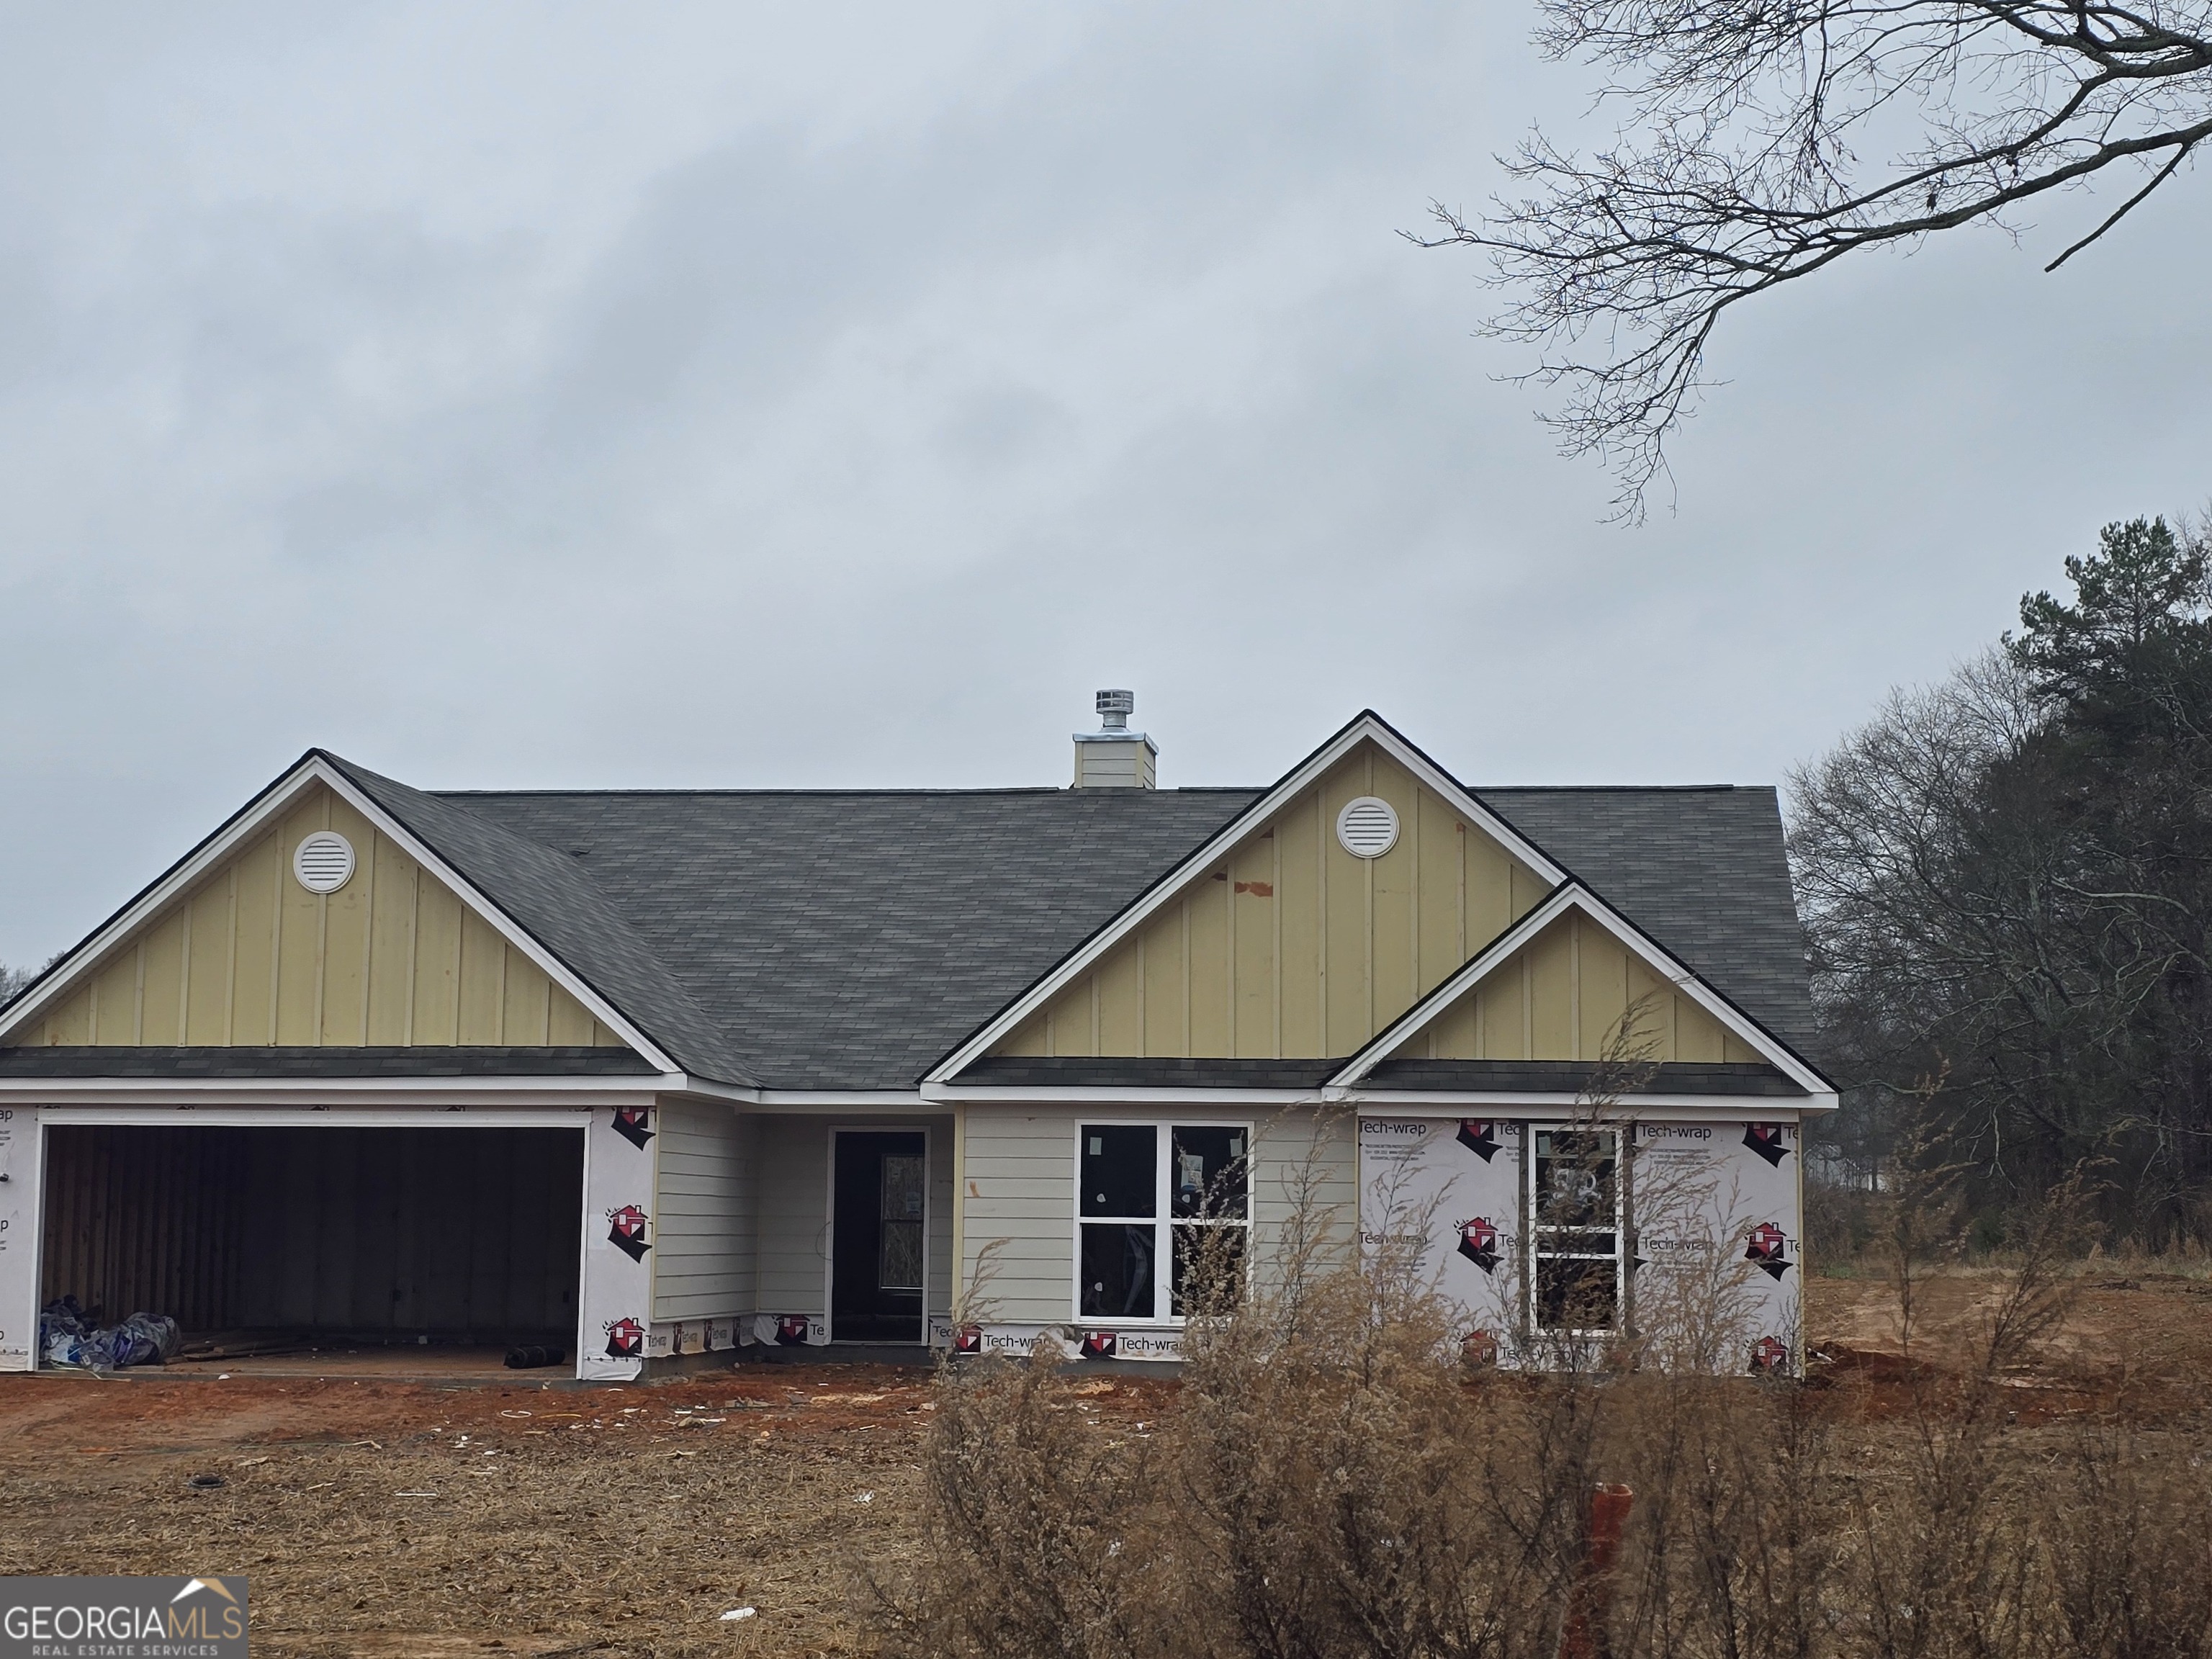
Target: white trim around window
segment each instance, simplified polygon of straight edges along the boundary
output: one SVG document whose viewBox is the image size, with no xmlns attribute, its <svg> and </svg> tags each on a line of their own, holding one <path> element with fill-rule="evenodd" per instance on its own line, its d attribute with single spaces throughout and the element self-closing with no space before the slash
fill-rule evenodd
<svg viewBox="0 0 2212 1659">
<path fill-rule="evenodd" d="M 1539 1339 L 1611 1338 L 1626 1328 L 1629 1163 L 1624 1149 L 1633 1140 L 1634 1125 L 1618 1121 L 1593 1126 L 1528 1121 L 1522 1129 L 1527 1228 L 1527 1318 Z M 1610 1315 L 1604 1323 L 1559 1317 L 1568 1312 Z"/>
<path fill-rule="evenodd" d="M 1254 1185 L 1251 1176 L 1255 1127 L 1250 1121 L 1125 1118 L 1096 1115 L 1077 1121 L 1072 1157 L 1074 1191 L 1070 1306 L 1077 1323 L 1091 1326 L 1181 1328 L 1185 1319 L 1174 1310 L 1176 1231 L 1194 1226 L 1234 1227 L 1244 1231 L 1244 1259 L 1249 1262 Z M 1176 1213 L 1181 1161 L 1195 1160 L 1196 1191 L 1232 1167 L 1240 1215 Z M 1085 1273 L 1099 1258 L 1086 1255 L 1086 1229 L 1097 1229 L 1093 1251 L 1107 1248 L 1106 1233 L 1115 1228 L 1127 1230 L 1121 1273 Z M 1132 1183 L 1127 1161 L 1140 1132 L 1150 1136 L 1150 1179 Z M 1133 1285 L 1132 1263 L 1140 1264 L 1145 1285 Z M 1149 1205 L 1137 1188 L 1149 1186 Z M 1112 1145 L 1121 1139 L 1121 1157 Z"/>
</svg>

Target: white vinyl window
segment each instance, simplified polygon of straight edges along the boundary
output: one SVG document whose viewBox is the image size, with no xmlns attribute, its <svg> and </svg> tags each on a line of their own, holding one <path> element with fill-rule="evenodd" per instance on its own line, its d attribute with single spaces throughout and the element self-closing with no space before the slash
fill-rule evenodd
<svg viewBox="0 0 2212 1659">
<path fill-rule="evenodd" d="M 1612 1129 L 1534 1128 L 1528 1163 L 1530 1320 L 1538 1332 L 1566 1335 L 1604 1335 L 1621 1328 L 1625 1261 L 1619 1138 Z"/>
<path fill-rule="evenodd" d="M 1244 1261 L 1249 1226 L 1249 1125 L 1091 1123 L 1079 1126 L 1077 1151 L 1076 1317 L 1086 1321 L 1170 1322 L 1186 1316 L 1186 1282 L 1194 1264 L 1211 1261 L 1234 1273 Z"/>
</svg>

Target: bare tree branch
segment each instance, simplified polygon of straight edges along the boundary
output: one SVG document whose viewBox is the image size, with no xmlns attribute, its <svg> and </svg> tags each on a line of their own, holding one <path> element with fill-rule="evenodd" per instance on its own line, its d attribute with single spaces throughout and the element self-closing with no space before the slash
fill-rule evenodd
<svg viewBox="0 0 2212 1659">
<path fill-rule="evenodd" d="M 2100 239 L 2171 176 L 2191 153 L 2191 144 L 2185 143 L 2176 149 L 2172 156 L 2139 191 L 2131 197 L 2088 234 L 2070 246 L 2045 267 L 2046 274 L 2056 271 L 2078 252 Z"/>
<path fill-rule="evenodd" d="M 1565 387 L 1562 405 L 1549 417 L 1568 453 L 1599 453 L 1618 471 L 1617 515 L 1640 518 L 1648 486 L 1665 469 L 1664 441 L 1707 385 L 1705 355 L 1718 319 L 1740 301 L 1817 273 L 1846 255 L 1984 222 L 2003 225 L 2007 210 L 2133 166 L 2148 169 L 2148 182 L 2049 269 L 2097 240 L 2172 177 L 2212 133 L 2212 0 L 2154 0 L 2135 6 L 2075 0 L 1545 0 L 1538 44 L 1553 58 L 1582 58 L 1620 73 L 1602 95 L 1630 108 L 1620 144 L 1583 157 L 1534 132 L 1504 165 L 1529 192 L 1473 218 L 1435 203 L 1436 234 L 1412 238 L 1424 246 L 1476 246 L 1491 256 L 1491 283 L 1511 297 L 1486 326 L 1496 337 L 1539 343 L 1547 355 L 1520 381 Z"/>
</svg>

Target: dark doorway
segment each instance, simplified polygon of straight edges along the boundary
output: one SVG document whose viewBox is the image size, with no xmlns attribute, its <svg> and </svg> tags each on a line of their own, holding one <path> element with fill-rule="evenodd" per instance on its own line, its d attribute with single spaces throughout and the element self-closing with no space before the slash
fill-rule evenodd
<svg viewBox="0 0 2212 1659">
<path fill-rule="evenodd" d="M 922 1342 L 927 1176 L 925 1135 L 919 1133 L 836 1132 L 834 1136 L 834 1224 L 830 1335 L 834 1341 Z"/>
</svg>

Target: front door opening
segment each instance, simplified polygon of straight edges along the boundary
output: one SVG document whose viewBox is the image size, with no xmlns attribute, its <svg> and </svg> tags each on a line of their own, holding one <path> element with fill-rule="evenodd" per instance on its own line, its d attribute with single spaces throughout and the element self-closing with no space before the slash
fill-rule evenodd
<svg viewBox="0 0 2212 1659">
<path fill-rule="evenodd" d="M 838 1132 L 834 1135 L 834 1212 L 830 1340 L 920 1344 L 923 1340 L 923 1297 L 927 1209 L 926 1136 L 921 1133 Z"/>
</svg>

